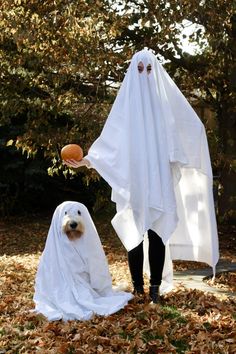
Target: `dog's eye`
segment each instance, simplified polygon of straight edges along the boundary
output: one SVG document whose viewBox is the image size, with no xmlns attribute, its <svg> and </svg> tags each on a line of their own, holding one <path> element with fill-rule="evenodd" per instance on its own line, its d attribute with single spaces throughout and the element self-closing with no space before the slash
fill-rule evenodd
<svg viewBox="0 0 236 354">
<path fill-rule="evenodd" d="M 65 215 L 67 215 L 67 211 L 65 211 Z"/>
<path fill-rule="evenodd" d="M 80 209 L 79 211 L 78 209 L 78 214 L 81 215 Z"/>
</svg>

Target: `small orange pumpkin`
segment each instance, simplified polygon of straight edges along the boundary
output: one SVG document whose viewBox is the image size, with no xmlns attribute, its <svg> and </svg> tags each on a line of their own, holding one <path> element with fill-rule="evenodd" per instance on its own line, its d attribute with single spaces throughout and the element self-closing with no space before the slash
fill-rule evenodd
<svg viewBox="0 0 236 354">
<path fill-rule="evenodd" d="M 65 145 L 61 150 L 61 156 L 62 160 L 73 160 L 71 159 L 78 161 L 82 160 L 83 156 L 83 151 L 81 147 L 77 144 L 67 144 L 69 145 Z"/>
</svg>

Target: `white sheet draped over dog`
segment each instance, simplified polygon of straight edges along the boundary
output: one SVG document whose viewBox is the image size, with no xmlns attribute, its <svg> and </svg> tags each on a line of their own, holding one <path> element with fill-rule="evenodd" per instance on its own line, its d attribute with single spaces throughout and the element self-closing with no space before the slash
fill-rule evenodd
<svg viewBox="0 0 236 354">
<path fill-rule="evenodd" d="M 117 213 L 113 219 L 112 224 L 127 250 L 134 248 L 143 240 L 144 233 L 149 229 L 156 231 L 162 238 L 165 243 L 169 240 L 172 259 L 182 259 L 206 262 L 214 268 L 218 260 L 218 240 L 212 192 L 212 174 L 207 141 L 204 126 L 188 102 L 151 51 L 144 49 L 134 55 L 125 77 L 101 134 L 91 147 L 86 157 L 91 164 L 112 187 L 112 200 L 116 203 Z M 141 61 L 145 69 L 140 73 L 137 66 Z M 146 67 L 151 63 L 151 71 L 149 74 Z M 170 273 L 167 268 L 164 273 Z"/>
<path fill-rule="evenodd" d="M 93 314 L 104 315 L 109 315 L 123 308 L 132 297 L 132 294 L 124 292 L 117 292 L 112 289 L 112 282 L 106 258 L 100 240 L 93 222 L 87 209 L 83 204 L 76 202 L 64 202 L 56 208 L 52 220 L 49 230 L 44 251 L 41 257 L 36 277 L 34 300 L 36 305 L 35 310 L 48 318 L 48 320 L 56 320 L 60 319 L 67 320 L 88 320 Z M 79 209 L 85 226 L 85 231 L 81 238 L 71 242 L 62 230 L 62 221 L 66 211 L 68 215 L 76 215 Z"/>
</svg>

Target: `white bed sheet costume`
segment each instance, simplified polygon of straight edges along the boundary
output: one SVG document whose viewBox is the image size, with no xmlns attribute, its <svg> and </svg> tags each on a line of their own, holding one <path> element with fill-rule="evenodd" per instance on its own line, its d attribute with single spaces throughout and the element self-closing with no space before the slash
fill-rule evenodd
<svg viewBox="0 0 236 354">
<path fill-rule="evenodd" d="M 86 207 L 82 203 L 68 201 L 61 204 L 55 210 L 49 230 L 44 251 L 41 257 L 36 277 L 34 299 L 36 312 L 41 313 L 50 321 L 62 319 L 63 320 L 88 320 L 95 314 L 107 316 L 116 312 L 124 307 L 133 296 L 130 292 L 116 291 L 112 289 L 112 281 L 107 262 L 106 257 L 94 224 Z M 62 221 L 66 211 L 70 215 L 77 215 L 78 209 L 81 213 L 85 227 L 85 232 L 79 239 L 70 241 L 66 235 L 62 230 Z"/>
<path fill-rule="evenodd" d="M 195 112 L 184 96 L 159 62 L 151 50 L 144 49 L 133 56 L 126 74 L 100 136 L 92 145 L 85 157 L 90 163 L 109 184 L 112 188 L 112 199 L 116 204 L 117 212 L 113 219 L 112 224 L 121 240 L 128 251 L 140 244 L 147 230 L 152 229 L 161 237 L 166 246 L 166 255 L 161 292 L 166 291 L 172 287 L 172 279 L 173 273 L 171 259 L 189 260 L 204 262 L 213 267 L 213 273 L 219 257 L 217 231 L 212 188 L 212 172 L 207 140 L 204 126 Z M 141 62 L 145 70 L 139 72 L 137 65 Z M 151 71 L 146 70 L 151 64 Z"/>
</svg>

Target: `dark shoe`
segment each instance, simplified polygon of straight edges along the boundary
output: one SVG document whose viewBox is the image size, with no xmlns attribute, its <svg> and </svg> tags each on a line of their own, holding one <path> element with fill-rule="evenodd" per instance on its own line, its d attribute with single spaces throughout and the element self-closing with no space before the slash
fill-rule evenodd
<svg viewBox="0 0 236 354">
<path fill-rule="evenodd" d="M 144 294 L 144 290 L 143 285 L 138 285 L 140 286 L 134 286 L 133 294 L 136 295 L 143 295 Z"/>
<path fill-rule="evenodd" d="M 160 303 L 160 296 L 159 289 L 159 285 L 151 285 L 149 288 L 149 294 L 151 299 L 154 304 L 156 304 Z"/>
<path fill-rule="evenodd" d="M 139 304 L 143 304 L 145 301 L 145 294 L 144 290 L 143 285 L 138 285 L 140 286 L 134 286 L 133 294 L 135 297 L 134 302 L 135 300 L 135 303 Z"/>
</svg>

